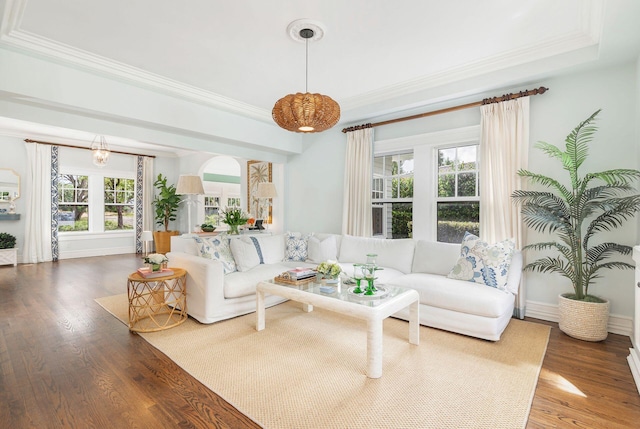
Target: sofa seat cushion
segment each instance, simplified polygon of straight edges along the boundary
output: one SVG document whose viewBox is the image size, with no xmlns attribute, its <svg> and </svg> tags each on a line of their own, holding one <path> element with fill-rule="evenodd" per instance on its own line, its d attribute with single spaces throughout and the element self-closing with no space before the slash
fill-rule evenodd
<svg viewBox="0 0 640 429">
<path fill-rule="evenodd" d="M 499 289 L 487 287 L 481 284 L 465 281 L 452 279 L 439 275 L 420 273 L 414 273 L 399 277 L 392 282 L 393 285 L 412 288 L 418 291 L 420 298 L 420 303 L 439 308 L 485 317 L 497 318 L 512 310 L 515 298 L 513 294 Z"/>
<path fill-rule="evenodd" d="M 235 272 L 224 276 L 224 298 L 228 299 L 241 297 L 255 294 L 256 290 L 256 286 L 258 282 L 271 280 L 290 268 L 281 264 L 260 264 L 247 271 L 241 272 Z"/>
</svg>

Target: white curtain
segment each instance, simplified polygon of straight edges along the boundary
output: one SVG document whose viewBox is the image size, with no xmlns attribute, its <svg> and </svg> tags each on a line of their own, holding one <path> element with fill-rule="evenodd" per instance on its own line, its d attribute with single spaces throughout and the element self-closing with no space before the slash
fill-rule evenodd
<svg viewBox="0 0 640 429">
<path fill-rule="evenodd" d="M 25 216 L 25 240 L 22 258 L 24 263 L 38 263 L 52 260 L 52 234 L 51 211 L 52 196 L 51 177 L 51 160 L 52 146 L 25 142 L 28 160 L 26 184 L 29 194 Z"/>
<path fill-rule="evenodd" d="M 517 249 L 521 249 L 525 243 L 525 230 L 519 208 L 512 203 L 511 194 L 516 190 L 523 188 L 523 181 L 517 174 L 518 169 L 526 169 L 528 165 L 529 135 L 529 97 L 523 97 L 518 99 L 481 106 L 481 132 L 480 189 L 480 233 L 483 239 L 489 242 L 496 242 L 511 238 L 515 240 Z M 516 305 L 519 317 L 524 317 L 525 298 L 523 277 Z"/>
<path fill-rule="evenodd" d="M 372 218 L 371 195 L 373 147 L 373 139 L 374 133 L 372 127 L 347 133 L 347 142 L 345 166 L 342 233 L 357 236 L 368 237 L 372 235 Z"/>
</svg>

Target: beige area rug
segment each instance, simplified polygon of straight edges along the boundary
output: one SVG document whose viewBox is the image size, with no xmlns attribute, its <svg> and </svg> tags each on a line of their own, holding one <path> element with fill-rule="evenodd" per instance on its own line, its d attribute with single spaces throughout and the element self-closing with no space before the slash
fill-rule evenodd
<svg viewBox="0 0 640 429">
<path fill-rule="evenodd" d="M 288 302 L 266 310 L 266 330 L 255 331 L 255 313 L 206 326 L 191 319 L 177 327 L 164 331 L 140 335 L 200 381 L 258 423 L 269 429 L 302 428 L 525 428 L 549 335 L 549 327 L 515 319 L 511 321 L 501 340 L 495 343 L 422 327 L 419 347 L 408 343 L 408 322 L 388 318 L 384 324 L 383 376 L 379 379 L 366 378 L 366 327 L 364 322 L 319 309 L 305 314 L 298 303 Z M 127 322 L 127 298 L 124 294 L 95 300 L 122 322 Z"/>
</svg>

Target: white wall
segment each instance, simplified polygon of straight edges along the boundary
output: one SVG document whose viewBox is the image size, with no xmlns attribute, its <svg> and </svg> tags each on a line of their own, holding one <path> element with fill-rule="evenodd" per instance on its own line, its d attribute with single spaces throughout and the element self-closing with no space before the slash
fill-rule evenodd
<svg viewBox="0 0 640 429">
<path fill-rule="evenodd" d="M 547 94 L 531 97 L 531 126 L 530 139 L 532 145 L 540 139 L 563 146 L 566 135 L 578 124 L 599 108 L 603 110 L 597 123 L 599 127 L 589 160 L 584 166 L 584 171 L 596 171 L 614 168 L 638 168 L 640 164 L 637 131 L 639 94 L 636 64 L 631 63 L 592 72 L 567 75 L 529 84 L 519 88 L 506 88 L 503 93 L 542 86 L 550 88 Z M 305 136 L 303 153 L 292 157 L 287 167 L 286 228 L 291 230 L 341 232 L 343 174 L 346 138 L 337 127 L 319 135 Z M 380 127 L 375 130 L 377 140 L 391 139 L 455 128 L 478 125 L 480 121 L 479 109 L 468 109 L 461 111 Z M 606 271 L 604 278 L 590 291 L 611 299 L 611 314 L 629 319 L 633 313 L 633 271 Z M 527 300 L 553 306 L 557 305 L 557 294 L 571 290 L 570 284 L 562 277 L 550 275 L 538 275 L 527 273 Z M 548 175 L 561 175 L 564 170 L 550 162 L 541 152 L 531 148 L 529 169 Z M 639 235 L 638 222 L 631 221 L 607 236 L 607 240 L 614 240 L 627 245 L 634 245 Z M 461 100 L 462 104 L 473 100 Z M 483 94 L 473 99 L 482 99 Z"/>
</svg>

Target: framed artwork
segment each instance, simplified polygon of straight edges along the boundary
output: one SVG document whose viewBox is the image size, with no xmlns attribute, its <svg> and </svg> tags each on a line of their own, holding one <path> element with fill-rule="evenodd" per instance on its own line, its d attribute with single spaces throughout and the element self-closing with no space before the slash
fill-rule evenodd
<svg viewBox="0 0 640 429">
<path fill-rule="evenodd" d="M 260 218 L 260 205 L 261 201 L 256 197 L 258 185 L 259 183 L 272 181 L 272 163 L 261 161 L 251 160 L 247 162 L 247 211 L 256 218 Z M 271 201 L 269 201 L 268 208 L 269 212 L 267 218 L 263 220 L 268 224 L 270 222 L 272 214 Z"/>
</svg>

